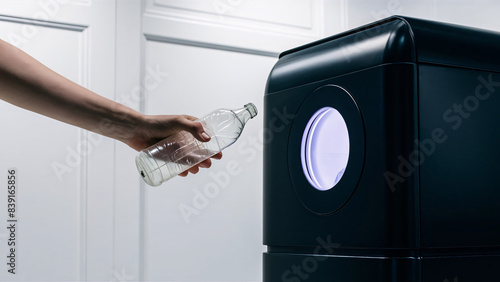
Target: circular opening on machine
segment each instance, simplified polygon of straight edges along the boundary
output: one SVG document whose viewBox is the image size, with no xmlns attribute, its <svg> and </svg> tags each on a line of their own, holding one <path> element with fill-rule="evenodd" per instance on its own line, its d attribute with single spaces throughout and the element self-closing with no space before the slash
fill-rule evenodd
<svg viewBox="0 0 500 282">
<path fill-rule="evenodd" d="M 331 189 L 339 182 L 343 175 L 349 158 L 349 136 L 347 126 L 343 117 L 337 110 L 331 107 L 324 107 L 314 113 L 307 124 L 303 134 L 301 146 L 301 159 L 303 171 L 307 179 L 312 186 L 318 190 L 323 191 Z"/>
</svg>

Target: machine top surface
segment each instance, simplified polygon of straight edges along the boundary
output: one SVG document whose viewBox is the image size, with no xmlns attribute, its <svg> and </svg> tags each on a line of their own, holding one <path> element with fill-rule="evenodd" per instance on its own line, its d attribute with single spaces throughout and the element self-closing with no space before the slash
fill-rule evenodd
<svg viewBox="0 0 500 282">
<path fill-rule="evenodd" d="M 422 63 L 495 72 L 500 72 L 500 33 L 496 32 L 439 22 L 400 16 L 394 16 L 283 52 L 270 74 L 267 86 L 267 94 L 272 93 L 300 85 L 349 73 L 384 64 L 395 63 Z"/>
</svg>

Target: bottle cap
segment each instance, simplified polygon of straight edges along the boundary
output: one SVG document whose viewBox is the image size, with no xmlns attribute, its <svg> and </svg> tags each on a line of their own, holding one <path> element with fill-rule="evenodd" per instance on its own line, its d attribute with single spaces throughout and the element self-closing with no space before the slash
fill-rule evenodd
<svg viewBox="0 0 500 282">
<path fill-rule="evenodd" d="M 252 103 L 249 103 L 244 105 L 245 109 L 247 109 L 249 111 L 251 118 L 254 118 L 257 114 L 258 113 L 257 110 L 256 106 Z"/>
</svg>

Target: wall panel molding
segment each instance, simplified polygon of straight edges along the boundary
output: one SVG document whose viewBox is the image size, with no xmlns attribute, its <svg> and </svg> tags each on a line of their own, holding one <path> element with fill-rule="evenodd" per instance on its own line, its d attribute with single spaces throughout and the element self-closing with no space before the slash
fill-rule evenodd
<svg viewBox="0 0 500 282">
<path fill-rule="evenodd" d="M 175 44 L 197 47 L 220 50 L 241 53 L 259 55 L 263 56 L 276 57 L 280 54 L 279 53 L 262 50 L 252 49 L 248 48 L 244 48 L 233 46 L 222 45 L 205 42 L 194 41 L 158 36 L 151 34 L 144 34 L 146 41 L 152 41 L 161 42 Z"/>
<path fill-rule="evenodd" d="M 89 27 L 84 25 L 79 25 L 66 23 L 50 21 L 46 21 L 35 19 L 30 18 L 13 16 L 5 15 L 0 14 L 0 21 L 16 23 L 21 24 L 27 24 L 31 25 L 51 28 L 67 30 L 79 32 L 82 32 Z"/>
<path fill-rule="evenodd" d="M 186 42 L 190 45 L 209 46 L 216 47 L 225 46 L 230 49 L 241 50 L 247 53 L 275 56 L 284 50 L 315 40 L 324 36 L 324 0 L 274 0 L 270 1 L 260 0 L 253 1 L 231 0 L 198 1 L 192 0 L 148 0 L 144 2 L 143 23 L 143 31 L 151 40 L 170 42 Z M 192 42 L 199 42 L 197 45 Z"/>
<path fill-rule="evenodd" d="M 322 29 L 322 0 L 297 1 L 283 0 L 276 0 L 272 1 L 266 0 L 249 1 L 237 0 L 226 0 L 204 1 L 203 2 L 190 0 L 155 0 L 146 2 L 145 13 L 169 19 L 189 20 L 203 23 L 218 24 L 224 26 L 231 26 L 265 31 L 269 32 L 286 33 L 293 35 L 308 37 L 321 35 Z"/>
</svg>

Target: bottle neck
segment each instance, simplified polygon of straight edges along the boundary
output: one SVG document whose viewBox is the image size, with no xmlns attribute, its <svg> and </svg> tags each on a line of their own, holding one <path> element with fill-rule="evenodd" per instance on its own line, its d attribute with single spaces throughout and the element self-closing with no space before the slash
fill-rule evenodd
<svg viewBox="0 0 500 282">
<path fill-rule="evenodd" d="M 233 111 L 236 116 L 242 124 L 243 125 L 245 125 L 248 120 L 252 118 L 252 116 L 249 110 L 245 107 L 238 109 Z"/>
</svg>

